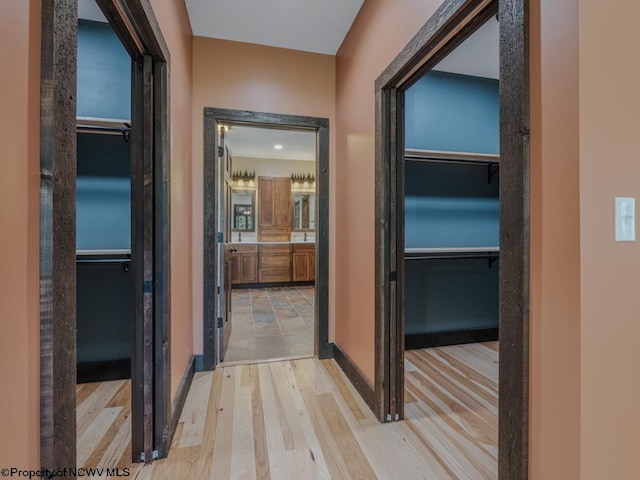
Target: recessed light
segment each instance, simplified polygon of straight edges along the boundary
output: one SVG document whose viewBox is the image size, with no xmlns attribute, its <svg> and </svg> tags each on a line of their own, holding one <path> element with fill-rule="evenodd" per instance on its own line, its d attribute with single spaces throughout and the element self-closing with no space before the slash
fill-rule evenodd
<svg viewBox="0 0 640 480">
<path fill-rule="evenodd" d="M 273 148 L 277 150 L 281 150 L 283 149 L 283 145 L 279 144 L 275 144 Z"/>
</svg>

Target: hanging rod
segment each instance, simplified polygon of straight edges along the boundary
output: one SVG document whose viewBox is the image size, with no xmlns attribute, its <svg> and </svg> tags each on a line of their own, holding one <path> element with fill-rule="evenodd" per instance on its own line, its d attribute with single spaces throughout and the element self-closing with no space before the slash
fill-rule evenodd
<svg viewBox="0 0 640 480">
<path fill-rule="evenodd" d="M 492 154 L 465 152 L 439 151 L 411 149 L 405 149 L 405 160 L 430 162 L 439 163 L 451 163 L 489 165 L 499 164 L 500 160 L 500 156 L 496 154 Z"/>
<path fill-rule="evenodd" d="M 125 142 L 129 141 L 131 129 L 131 122 L 128 120 L 95 118 L 89 117 L 77 117 L 76 122 L 76 131 L 86 133 L 99 133 L 111 135 L 122 135 Z"/>
</svg>

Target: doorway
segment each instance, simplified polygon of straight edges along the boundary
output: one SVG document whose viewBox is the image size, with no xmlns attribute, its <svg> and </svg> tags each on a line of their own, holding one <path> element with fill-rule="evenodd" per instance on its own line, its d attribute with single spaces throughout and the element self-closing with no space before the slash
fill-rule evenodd
<svg viewBox="0 0 640 480">
<path fill-rule="evenodd" d="M 124 296 L 131 295 L 131 389 L 118 389 L 118 398 L 130 395 L 131 451 L 129 462 L 148 461 L 166 456 L 171 441 L 169 389 L 169 275 L 168 118 L 168 51 L 148 0 L 96 0 L 93 10 L 110 24 L 129 57 L 131 100 L 129 122 L 109 122 L 108 114 L 78 119 L 77 87 L 78 73 L 78 0 L 45 0 L 42 6 L 40 258 L 41 265 L 41 466 L 50 470 L 59 470 L 75 465 L 78 457 L 75 439 L 77 430 L 76 403 L 86 392 L 76 393 L 76 363 L 78 354 L 96 353 L 79 349 L 76 343 L 77 313 L 85 311 L 86 303 L 77 308 L 78 293 L 88 284 L 83 280 L 76 282 L 76 273 L 83 274 L 84 265 L 104 265 L 131 278 L 130 288 L 118 283 Z M 86 187 L 97 183 L 83 180 L 77 188 L 76 175 L 86 173 L 87 165 L 77 163 L 77 150 L 84 148 L 85 139 L 77 140 L 77 130 L 117 134 L 118 141 L 128 140 L 126 149 L 130 156 L 130 174 L 110 176 L 107 183 L 125 196 L 130 188 L 130 233 L 124 228 L 123 239 L 129 233 L 130 251 L 94 251 L 88 256 L 81 244 L 95 228 L 83 229 L 84 204 L 76 207 L 76 193 L 84 203 Z M 76 218 L 82 223 L 76 229 Z M 125 177 L 127 186 L 120 185 Z"/>
<path fill-rule="evenodd" d="M 220 363 L 247 363 L 308 356 L 332 357 L 332 349 L 328 337 L 328 119 L 208 108 L 205 113 L 204 319 L 204 344 L 203 369 L 210 370 Z"/>
<path fill-rule="evenodd" d="M 500 479 L 527 479 L 528 417 L 528 87 L 527 1 L 446 1 L 377 80 L 376 131 L 377 223 L 383 226 L 376 237 L 376 410 L 381 421 L 410 420 L 421 408 L 436 412 L 444 398 L 427 398 L 431 392 L 448 398 L 449 405 L 461 399 L 470 401 L 451 408 L 459 413 L 475 402 L 488 412 L 498 407 L 496 427 L 489 413 L 482 420 L 498 437 L 484 438 L 489 466 L 479 467 L 488 475 L 494 467 Z M 498 152 L 468 148 L 462 155 L 459 148 L 409 145 L 412 139 L 408 117 L 417 84 L 440 81 L 450 73 L 433 72 L 459 47 L 490 22 L 498 22 L 500 68 L 495 92 L 499 105 Z M 466 196 L 482 199 L 489 222 L 480 225 L 459 209 L 469 207 Z M 435 222 L 443 211 L 454 213 L 446 218 L 446 228 L 429 227 L 429 234 L 408 224 L 416 214 L 423 223 Z M 453 311 L 466 323 L 463 327 L 447 325 Z M 472 222 L 474 237 L 469 242 L 457 245 Z M 433 245 L 412 245 L 413 240 L 433 240 L 436 229 L 440 235 Z M 481 385 L 479 392 L 463 390 L 476 381 Z M 428 179 L 418 185 L 414 180 L 422 173 Z M 499 343 L 474 343 L 495 339 L 499 329 Z M 474 380 L 462 386 L 456 382 L 465 378 Z M 455 233 L 441 236 L 453 224 Z M 424 216 L 415 209 L 432 210 Z M 461 289 L 468 294 L 460 301 Z M 496 323 L 487 322 L 487 318 L 496 318 Z M 417 347 L 435 347 L 426 349 L 408 350 Z M 473 312 L 462 311 L 471 305 Z M 499 379 L 496 365 L 499 354 Z M 461 344 L 451 348 L 442 345 Z M 475 448 L 483 442 L 472 442 Z M 489 228 L 492 223 L 500 230 Z"/>
</svg>

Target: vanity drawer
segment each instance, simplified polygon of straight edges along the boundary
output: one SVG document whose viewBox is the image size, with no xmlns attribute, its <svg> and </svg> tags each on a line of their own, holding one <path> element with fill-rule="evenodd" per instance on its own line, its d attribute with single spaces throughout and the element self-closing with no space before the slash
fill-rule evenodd
<svg viewBox="0 0 640 480">
<path fill-rule="evenodd" d="M 233 247 L 236 249 L 236 253 L 242 254 L 247 253 L 252 253 L 257 254 L 258 252 L 258 245 L 245 245 L 233 244 Z"/>
</svg>

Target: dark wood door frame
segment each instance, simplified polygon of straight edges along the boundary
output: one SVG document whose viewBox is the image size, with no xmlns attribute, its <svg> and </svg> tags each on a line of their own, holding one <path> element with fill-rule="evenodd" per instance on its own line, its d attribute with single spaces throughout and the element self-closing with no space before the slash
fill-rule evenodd
<svg viewBox="0 0 640 480">
<path fill-rule="evenodd" d="M 529 314 L 529 91 L 528 0 L 446 0 L 376 81 L 376 225 L 376 314 L 375 411 L 381 421 L 403 419 L 404 349 L 403 282 L 404 210 L 403 160 L 404 156 L 404 91 L 414 83 L 498 11 L 500 26 L 500 204 L 500 270 L 499 293 L 500 297 L 499 396 L 499 479 L 504 480 L 524 480 L 528 478 Z"/>
<path fill-rule="evenodd" d="M 131 134 L 132 196 L 132 266 L 135 295 L 135 329 L 133 333 L 132 370 L 132 446 L 133 462 L 166 456 L 170 443 L 170 364 L 169 351 L 170 303 L 169 132 L 168 111 L 169 53 L 148 0 L 97 0 L 98 4 L 132 59 L 132 130 Z M 40 292 L 41 357 L 40 399 L 41 467 L 51 470 L 73 467 L 76 463 L 76 236 L 75 224 L 77 39 L 77 0 L 42 0 L 41 78 Z"/>
<path fill-rule="evenodd" d="M 204 113 L 204 267 L 204 320 L 203 370 L 214 370 L 216 363 L 216 299 L 213 293 L 217 291 L 216 267 L 217 255 L 215 246 L 217 241 L 216 206 L 216 165 L 218 146 L 217 128 L 219 124 L 257 126 L 255 127 L 315 131 L 317 135 L 316 190 L 318 200 L 316 240 L 316 287 L 315 310 L 315 355 L 319 358 L 333 358 L 333 345 L 328 342 L 329 269 L 329 119 L 323 118 L 212 108 L 205 108 Z"/>
</svg>

